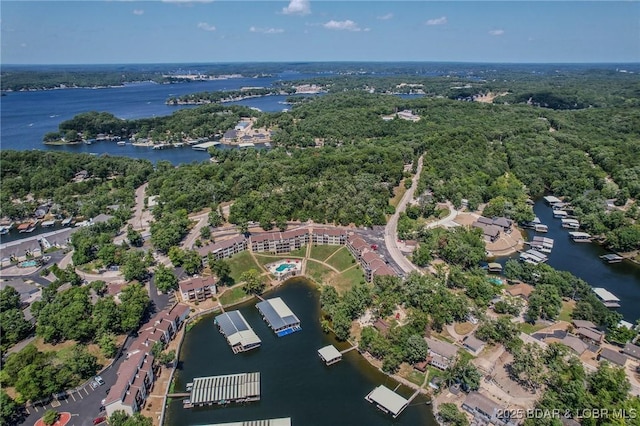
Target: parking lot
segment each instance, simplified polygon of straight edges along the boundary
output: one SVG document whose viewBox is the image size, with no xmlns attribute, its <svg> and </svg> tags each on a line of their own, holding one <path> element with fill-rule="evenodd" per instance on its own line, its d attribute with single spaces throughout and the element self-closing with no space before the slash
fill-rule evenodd
<svg viewBox="0 0 640 426">
<path fill-rule="evenodd" d="M 385 262 L 400 275 L 403 271 L 394 261 L 387 249 L 384 238 L 385 230 L 385 226 L 371 226 L 373 227 L 361 228 L 356 229 L 355 232 L 369 244 L 377 246 L 376 251 Z"/>
</svg>

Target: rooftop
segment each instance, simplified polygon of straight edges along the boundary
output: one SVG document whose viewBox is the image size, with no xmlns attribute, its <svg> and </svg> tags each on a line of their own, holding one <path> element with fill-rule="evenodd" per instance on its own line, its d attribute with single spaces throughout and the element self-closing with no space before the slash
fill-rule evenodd
<svg viewBox="0 0 640 426">
<path fill-rule="evenodd" d="M 318 354 L 327 362 L 329 362 L 333 360 L 338 359 L 342 357 L 342 354 L 332 345 L 328 345 L 318 350 Z"/>
<path fill-rule="evenodd" d="M 367 395 L 367 400 L 377 404 L 390 412 L 395 416 L 396 416 L 408 405 L 409 401 L 386 387 L 384 385 L 380 385 Z"/>
<path fill-rule="evenodd" d="M 273 330 L 277 330 L 289 326 L 293 326 L 300 323 L 300 321 L 294 313 L 289 308 L 280 297 L 268 299 L 261 302 L 256 305 L 267 321 Z"/>
<path fill-rule="evenodd" d="M 600 359 L 604 359 L 610 362 L 619 366 L 623 366 L 626 364 L 627 358 L 624 354 L 621 353 L 608 348 L 603 348 L 600 354 Z"/>
<path fill-rule="evenodd" d="M 181 292 L 187 292 L 191 290 L 201 289 L 201 288 L 209 286 L 214 286 L 216 283 L 216 279 L 213 277 L 196 277 L 185 281 L 180 282 L 179 285 Z"/>
<path fill-rule="evenodd" d="M 227 339 L 229 344 L 233 346 L 240 344 L 243 346 L 254 345 L 259 344 L 261 341 L 239 311 L 235 310 L 235 311 L 226 312 L 220 315 L 216 316 L 214 322 L 219 326 L 222 333 Z"/>
<path fill-rule="evenodd" d="M 193 386 L 190 397 L 191 404 L 201 404 L 222 401 L 231 401 L 260 396 L 260 372 L 244 373 L 195 378 L 193 380 Z"/>
</svg>

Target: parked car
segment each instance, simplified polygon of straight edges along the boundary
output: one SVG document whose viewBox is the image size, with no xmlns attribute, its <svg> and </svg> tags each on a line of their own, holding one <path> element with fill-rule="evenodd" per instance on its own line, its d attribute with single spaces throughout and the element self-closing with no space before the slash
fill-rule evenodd
<svg viewBox="0 0 640 426">
<path fill-rule="evenodd" d="M 94 379 L 97 383 L 101 386 L 105 384 L 105 381 L 100 377 L 102 376 L 95 376 Z"/>
<path fill-rule="evenodd" d="M 102 423 L 106 421 L 107 419 L 106 417 L 102 416 L 100 417 L 98 417 L 93 420 L 93 425 L 97 425 Z"/>
</svg>

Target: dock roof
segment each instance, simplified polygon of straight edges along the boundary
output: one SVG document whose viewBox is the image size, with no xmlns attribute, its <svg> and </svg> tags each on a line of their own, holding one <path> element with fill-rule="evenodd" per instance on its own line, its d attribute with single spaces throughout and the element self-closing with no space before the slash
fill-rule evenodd
<svg viewBox="0 0 640 426">
<path fill-rule="evenodd" d="M 261 341 L 247 322 L 240 312 L 236 310 L 224 313 L 215 317 L 215 322 L 219 327 L 231 346 L 241 344 L 244 346 L 261 343 Z"/>
<path fill-rule="evenodd" d="M 563 201 L 558 198 L 554 196 L 545 196 L 544 199 L 546 202 L 550 204 L 560 203 Z"/>
<path fill-rule="evenodd" d="M 592 288 L 593 291 L 601 300 L 606 301 L 618 302 L 621 300 L 618 298 L 613 294 L 607 290 L 603 288 Z"/>
<path fill-rule="evenodd" d="M 223 423 L 210 424 L 201 426 L 291 426 L 291 418 L 279 418 L 275 419 L 253 420 L 235 422 Z"/>
<path fill-rule="evenodd" d="M 399 414 L 407 405 L 409 401 L 386 387 L 381 385 L 376 388 L 368 395 L 368 399 L 385 408 L 395 416 Z"/>
<path fill-rule="evenodd" d="M 300 321 L 297 317 L 283 301 L 280 297 L 265 300 L 257 304 L 256 306 L 264 316 L 271 327 L 276 330 L 287 326 L 291 326 L 299 323 Z"/>
<path fill-rule="evenodd" d="M 327 362 L 329 362 L 333 360 L 338 359 L 342 357 L 342 354 L 332 345 L 328 345 L 318 350 L 318 354 Z"/>
<path fill-rule="evenodd" d="M 260 396 L 260 372 L 245 373 L 216 376 L 202 377 L 193 379 L 193 386 L 190 397 L 191 404 L 200 404 L 211 403 L 221 401 L 231 401 Z"/>
</svg>

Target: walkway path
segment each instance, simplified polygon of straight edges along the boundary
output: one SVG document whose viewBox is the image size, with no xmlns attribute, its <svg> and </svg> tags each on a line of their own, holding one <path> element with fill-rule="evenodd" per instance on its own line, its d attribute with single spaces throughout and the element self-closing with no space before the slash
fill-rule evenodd
<svg viewBox="0 0 640 426">
<path fill-rule="evenodd" d="M 422 169 L 424 154 L 418 159 L 418 165 L 416 174 L 412 177 L 412 186 L 405 193 L 398 205 L 395 212 L 391 217 L 386 225 L 384 237 L 387 250 L 395 262 L 405 273 L 409 273 L 413 271 L 419 271 L 419 269 L 406 258 L 399 249 L 397 245 L 397 226 L 400 213 L 404 211 L 410 200 L 412 200 L 417 186 Z"/>
</svg>

